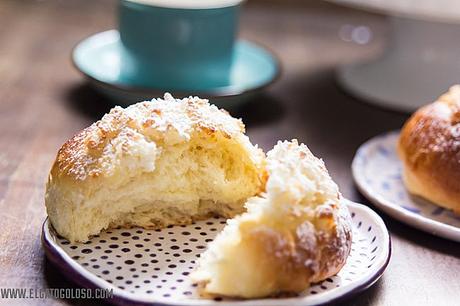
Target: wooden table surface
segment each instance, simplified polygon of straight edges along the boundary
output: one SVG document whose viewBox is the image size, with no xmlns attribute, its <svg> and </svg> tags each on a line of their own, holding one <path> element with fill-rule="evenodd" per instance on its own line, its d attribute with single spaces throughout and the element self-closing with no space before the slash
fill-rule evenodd
<svg viewBox="0 0 460 306">
<path fill-rule="evenodd" d="M 0 287 L 41 288 L 71 288 L 75 286 L 46 260 L 40 242 L 41 225 L 45 218 L 44 199 L 44 185 L 50 166 L 59 147 L 68 138 L 97 119 L 111 107 L 111 103 L 93 91 L 70 64 L 70 49 L 81 39 L 93 33 L 115 27 L 116 1 L 83 0 L 77 1 L 30 1 L 0 0 L 0 271 Z M 358 146 L 367 139 L 382 132 L 399 128 L 407 117 L 368 106 L 347 95 L 335 85 L 334 70 L 337 65 L 372 56 L 382 50 L 387 30 L 385 18 L 316 1 L 250 1 L 244 8 L 241 24 L 241 36 L 268 46 L 278 54 L 283 64 L 283 73 L 279 81 L 234 114 L 244 118 L 250 138 L 265 149 L 270 149 L 278 139 L 297 138 L 308 145 L 315 154 L 322 157 L 346 197 L 372 206 L 358 193 L 353 184 L 349 165 Z M 348 305 L 460 305 L 460 245 L 419 231 L 395 220 L 374 208 L 384 219 L 391 233 L 393 246 L 392 259 L 383 277 L 371 288 L 348 301 Z M 338 34 L 344 24 L 369 26 L 374 33 L 370 44 L 360 45 L 341 40 Z M 55 305 L 101 303 L 96 301 L 54 300 L 0 300 L 0 304 L 32 304 Z"/>
</svg>

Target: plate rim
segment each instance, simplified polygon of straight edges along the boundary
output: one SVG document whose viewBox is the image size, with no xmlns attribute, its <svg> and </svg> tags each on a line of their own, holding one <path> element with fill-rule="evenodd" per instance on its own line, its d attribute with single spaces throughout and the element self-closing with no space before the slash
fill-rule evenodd
<svg viewBox="0 0 460 306">
<path fill-rule="evenodd" d="M 261 83 L 260 85 L 251 87 L 246 89 L 239 89 L 232 86 L 226 86 L 210 89 L 212 90 L 179 90 L 130 85 L 118 83 L 112 83 L 103 81 L 81 69 L 76 59 L 76 54 L 83 44 L 95 39 L 99 36 L 106 36 L 118 34 L 118 30 L 114 29 L 98 32 L 89 35 L 77 42 L 72 49 L 70 56 L 71 63 L 76 70 L 86 78 L 100 86 L 109 90 L 122 91 L 130 94 L 152 96 L 163 95 L 166 90 L 177 96 L 188 96 L 191 94 L 201 96 L 205 96 L 212 99 L 221 98 L 230 98 L 259 91 L 269 86 L 279 80 L 282 74 L 282 67 L 280 57 L 268 47 L 258 42 L 237 38 L 234 43 L 245 43 L 251 45 L 251 47 L 263 50 L 263 52 L 267 53 L 272 60 L 275 72 L 269 80 Z"/>
<path fill-rule="evenodd" d="M 359 146 L 354 156 L 351 167 L 353 179 L 359 191 L 372 203 L 380 209 L 395 219 L 403 223 L 436 236 L 455 241 L 460 243 L 460 228 L 435 220 L 423 216 L 405 209 L 384 198 L 383 196 L 372 194 L 369 187 L 360 171 L 358 163 L 360 153 L 368 148 L 375 143 L 387 137 L 393 137 L 400 134 L 400 130 L 391 130 L 393 131 L 384 132 L 369 139 Z"/>
<path fill-rule="evenodd" d="M 176 306 L 189 305 L 186 300 L 179 302 L 169 303 L 162 301 L 145 300 L 141 297 L 133 298 L 133 296 L 111 284 L 109 284 L 81 266 L 70 257 L 60 246 L 56 244 L 51 233 L 54 229 L 50 228 L 50 222 L 48 216 L 43 223 L 42 227 L 41 240 L 46 256 L 57 268 L 61 270 L 66 278 L 80 286 L 87 288 L 93 288 L 113 289 L 113 297 L 104 301 L 117 305 L 135 305 Z M 345 199 L 346 204 L 360 210 L 370 218 L 377 225 L 382 234 L 382 245 L 384 249 L 380 265 L 376 270 L 352 287 L 329 300 L 310 303 L 300 300 L 295 301 L 291 299 L 289 301 L 272 299 L 266 299 L 265 302 L 271 301 L 269 305 L 274 306 L 287 304 L 300 306 L 305 305 L 313 306 L 326 305 L 332 302 L 337 302 L 346 300 L 370 287 L 380 279 L 388 265 L 391 257 L 392 249 L 391 238 L 385 223 L 379 215 L 367 206 Z M 218 302 L 217 305 L 231 305 L 239 306 L 244 305 L 253 305 L 255 300 L 243 300 L 229 303 Z M 202 299 L 203 305 L 216 305 L 216 303 L 212 300 L 206 300 Z M 258 302 L 265 300 L 261 299 Z"/>
</svg>

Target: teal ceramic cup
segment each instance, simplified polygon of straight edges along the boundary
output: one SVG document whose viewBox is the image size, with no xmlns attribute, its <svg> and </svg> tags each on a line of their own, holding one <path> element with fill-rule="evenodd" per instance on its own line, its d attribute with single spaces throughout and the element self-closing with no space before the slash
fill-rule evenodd
<svg viewBox="0 0 460 306">
<path fill-rule="evenodd" d="M 122 46 L 121 55 L 121 74 L 127 83 L 167 90 L 200 90 L 213 89 L 228 85 L 233 56 L 233 51 L 237 33 L 239 9 L 242 0 L 119 0 L 119 29 Z"/>
</svg>

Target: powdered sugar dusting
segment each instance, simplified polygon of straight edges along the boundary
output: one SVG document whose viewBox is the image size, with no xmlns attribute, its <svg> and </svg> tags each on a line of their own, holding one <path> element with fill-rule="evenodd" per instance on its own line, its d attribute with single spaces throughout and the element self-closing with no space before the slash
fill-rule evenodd
<svg viewBox="0 0 460 306">
<path fill-rule="evenodd" d="M 415 113 L 407 122 L 402 130 L 400 142 L 401 151 L 410 162 L 413 167 L 418 167 L 428 160 L 445 160 L 444 164 L 448 168 L 453 167 L 460 168 L 460 84 L 450 88 L 448 92 L 439 97 L 437 101 L 422 108 Z"/>
<path fill-rule="evenodd" d="M 225 137 L 230 138 L 244 135 L 244 126 L 241 120 L 231 117 L 227 112 L 209 104 L 208 100 L 192 97 L 181 99 L 175 99 L 167 92 L 163 99 L 155 99 L 138 103 L 125 108 L 116 106 L 101 119 L 79 133 L 63 145 L 57 156 L 57 164 L 59 168 L 59 175 L 64 174 L 83 181 L 89 177 L 96 177 L 102 175 L 111 176 L 117 167 L 140 167 L 145 171 L 153 171 L 155 167 L 155 161 L 163 145 L 169 145 L 189 141 L 192 134 L 201 132 L 212 133 L 219 133 Z"/>
</svg>

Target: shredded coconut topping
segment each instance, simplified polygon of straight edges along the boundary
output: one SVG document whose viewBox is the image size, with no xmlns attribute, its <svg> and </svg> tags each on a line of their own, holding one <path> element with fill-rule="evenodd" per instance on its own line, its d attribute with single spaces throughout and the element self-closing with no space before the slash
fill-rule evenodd
<svg viewBox="0 0 460 306">
<path fill-rule="evenodd" d="M 192 97 L 176 99 L 166 92 L 163 99 L 155 99 L 138 103 L 125 108 L 116 106 L 101 119 L 79 133 L 63 145 L 58 154 L 57 159 L 60 174 L 65 174 L 79 180 L 84 180 L 88 177 L 95 177 L 101 175 L 111 175 L 116 167 L 123 162 L 128 167 L 140 166 L 146 171 L 154 171 L 155 161 L 163 145 L 171 145 L 189 141 L 192 134 L 203 131 L 209 134 L 219 133 L 227 138 L 232 138 L 245 132 L 244 125 L 240 119 L 233 118 L 224 110 L 219 109 L 214 105 L 209 104 L 208 100 Z"/>
</svg>

